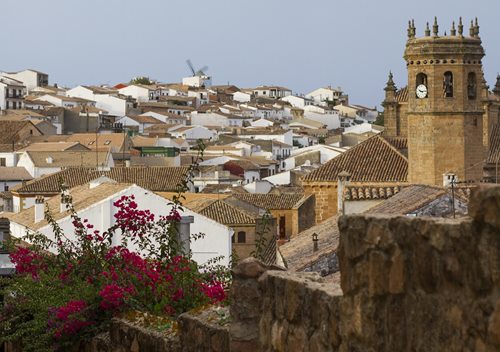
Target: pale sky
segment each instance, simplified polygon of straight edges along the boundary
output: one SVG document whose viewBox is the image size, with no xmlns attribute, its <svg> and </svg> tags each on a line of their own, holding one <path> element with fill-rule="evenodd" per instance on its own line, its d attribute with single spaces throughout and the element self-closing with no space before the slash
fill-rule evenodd
<svg viewBox="0 0 500 352">
<path fill-rule="evenodd" d="M 1 2 L 0 71 L 15 71 L 30 67 L 48 73 L 50 82 L 70 87 L 80 84 L 114 84 L 127 81 L 138 75 L 145 75 L 163 82 L 177 82 L 190 73 L 184 61 L 189 57 L 197 68 L 207 65 L 214 84 L 230 83 L 242 87 L 272 84 L 287 86 L 296 93 L 306 93 L 320 86 L 341 86 L 350 96 L 351 103 L 373 106 L 381 103 L 388 71 L 392 70 L 398 87 L 406 85 L 406 69 L 402 57 L 405 45 L 407 20 L 414 17 L 418 36 L 422 36 L 426 21 L 438 17 L 440 32 L 449 31 L 452 22 L 462 15 L 467 33 L 470 19 L 479 17 L 480 33 L 487 54 L 483 62 L 487 82 L 492 87 L 500 67 L 500 1 L 493 0 L 284 0 L 64 0 L 18 0 Z"/>
</svg>

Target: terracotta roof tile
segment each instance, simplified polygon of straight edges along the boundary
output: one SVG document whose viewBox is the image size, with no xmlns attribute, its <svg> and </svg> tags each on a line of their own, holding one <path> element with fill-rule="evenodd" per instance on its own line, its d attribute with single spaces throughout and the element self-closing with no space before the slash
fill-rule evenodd
<svg viewBox="0 0 500 352">
<path fill-rule="evenodd" d="M 404 188 L 397 194 L 369 209 L 366 213 L 375 214 L 389 214 L 393 215 L 402 214 L 407 214 L 422 207 L 441 196 L 447 193 L 447 189 L 442 187 L 425 185 L 411 185 Z"/>
<path fill-rule="evenodd" d="M 108 151 L 96 151 L 84 150 L 80 151 L 26 151 L 36 167 L 54 168 L 61 167 L 72 167 L 85 166 L 90 167 L 96 165 L 96 157 L 100 167 L 101 166 L 106 166 L 111 156 Z"/>
<path fill-rule="evenodd" d="M 41 134 L 37 128 L 29 121 L 20 121 L 4 120 L 0 120 L 0 144 L 10 144 L 20 142 L 18 134 L 23 128 L 27 128 L 31 127 L 33 130 L 37 130 Z"/>
<path fill-rule="evenodd" d="M 500 161 L 500 123 L 496 123 L 493 128 L 490 137 L 489 145 L 489 149 L 486 161 L 486 163 L 490 163 L 495 164 Z"/>
<path fill-rule="evenodd" d="M 28 180 L 32 180 L 33 178 L 24 167 L 0 167 L 0 180 L 3 181 L 9 181 Z"/>
<path fill-rule="evenodd" d="M 187 167 L 131 167 L 129 168 L 113 168 L 109 171 L 98 171 L 94 168 L 69 168 L 56 173 L 45 176 L 26 183 L 26 185 L 15 187 L 13 191 L 25 195 L 51 194 L 55 194 L 59 192 L 61 178 L 70 188 L 88 183 L 102 175 L 106 176 L 120 183 L 134 183 L 141 187 L 155 192 L 168 191 L 175 191 L 177 185 L 183 180 L 188 169 Z"/>
<path fill-rule="evenodd" d="M 339 231 L 337 223 L 337 217 L 333 216 L 320 224 L 306 230 L 291 238 L 289 242 L 279 247 L 279 250 L 285 261 L 288 269 L 294 271 L 301 271 L 315 262 L 322 256 L 336 251 L 339 243 Z M 318 250 L 315 253 L 312 239 L 313 232 L 318 234 Z"/>
<path fill-rule="evenodd" d="M 399 193 L 402 187 L 400 186 L 389 186 L 380 184 L 378 185 L 359 185 L 346 186 L 344 193 L 344 199 L 352 201 L 355 200 L 368 200 L 383 199 L 387 199 L 396 194 Z"/>
<path fill-rule="evenodd" d="M 185 204 L 185 207 L 223 224 L 228 225 L 240 225 L 255 224 L 256 220 L 255 216 L 236 206 L 228 203 L 222 200 L 212 199 L 197 199 Z"/>
<path fill-rule="evenodd" d="M 69 191 L 72 197 L 73 205 L 76 211 L 86 208 L 131 186 L 128 184 L 115 184 L 105 183 L 91 189 L 88 184 L 86 184 L 70 189 Z M 43 220 L 37 223 L 34 223 L 35 207 L 31 207 L 18 213 L 8 215 L 9 220 L 25 226 L 31 229 L 35 230 L 45 226 L 48 224 L 46 220 Z M 55 220 L 63 219 L 71 214 L 68 211 L 60 212 L 60 195 L 56 195 L 47 200 L 47 204 L 52 215 Z"/>
<path fill-rule="evenodd" d="M 404 103 L 408 102 L 408 87 L 406 86 L 396 92 L 395 97 L 396 97 L 396 101 L 400 103 Z"/>
<path fill-rule="evenodd" d="M 332 159 L 322 166 L 304 177 L 304 181 L 337 181 L 338 173 L 345 171 L 351 174 L 351 181 L 356 182 L 406 182 L 408 171 L 408 159 L 403 155 L 380 136 L 376 135 L 366 140 L 343 153 Z"/>
<path fill-rule="evenodd" d="M 267 210 L 282 209 L 292 209 L 308 197 L 303 194 L 263 194 L 241 193 L 234 193 L 233 195 L 234 197 L 246 202 L 252 204 L 257 207 Z"/>
</svg>

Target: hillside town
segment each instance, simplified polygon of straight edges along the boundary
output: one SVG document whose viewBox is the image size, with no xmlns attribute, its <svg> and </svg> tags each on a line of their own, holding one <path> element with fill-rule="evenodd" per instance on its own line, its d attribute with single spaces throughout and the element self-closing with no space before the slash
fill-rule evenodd
<svg viewBox="0 0 500 352">
<path fill-rule="evenodd" d="M 70 206 L 100 234 L 115 224 L 117 218 L 116 203 L 131 196 L 139 208 L 167 218 L 180 197 L 180 239 L 199 266 L 215 260 L 227 268 L 257 255 L 262 265 L 279 267 L 290 272 L 316 272 L 324 282 L 340 287 L 341 275 L 338 252 L 341 234 L 340 218 L 351 215 L 469 220 L 471 197 L 483 184 L 500 184 L 500 76 L 484 77 L 482 66 L 483 52 L 477 19 L 466 34 L 461 21 L 447 33 L 440 32 L 437 22 L 421 36 L 416 35 L 415 24 L 410 21 L 404 58 L 408 72 L 408 84 L 397 88 L 392 72 L 380 86 L 386 96 L 379 107 L 367 106 L 361 101 L 352 101 L 353 94 L 332 83 L 303 94 L 273 82 L 251 88 L 232 85 L 214 85 L 206 67 L 198 69 L 187 59 L 186 71 L 190 73 L 176 82 L 160 82 L 151 77 L 126 77 L 112 85 L 82 85 L 63 87 L 50 79 L 50 73 L 31 69 L 14 72 L 0 71 L 0 208 L 3 227 L 1 240 L 24 237 L 28 233 L 40 233 L 52 239 L 54 223 L 69 234 L 76 222 Z M 11 276 L 11 268 L 0 266 L 0 272 Z M 486 78 L 496 82 L 490 88 L 486 83 Z M 130 244 L 130 249 L 139 250 L 138 245 Z M 202 232 L 200 239 L 188 240 Z"/>
</svg>

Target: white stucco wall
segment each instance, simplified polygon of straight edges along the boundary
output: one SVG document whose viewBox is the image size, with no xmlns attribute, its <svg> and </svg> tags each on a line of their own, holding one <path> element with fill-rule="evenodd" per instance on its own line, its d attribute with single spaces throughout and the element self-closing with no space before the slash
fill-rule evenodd
<svg viewBox="0 0 500 352">
<path fill-rule="evenodd" d="M 114 215 L 118 209 L 112 204 L 123 195 L 134 195 L 139 208 L 142 209 L 148 209 L 155 214 L 156 219 L 162 215 L 167 215 L 172 207 L 168 206 L 169 201 L 147 190 L 132 184 L 132 186 L 110 197 L 100 201 L 85 209 L 78 211 L 79 216 L 83 219 L 88 219 L 89 223 L 94 225 L 94 229 L 102 232 L 107 230 L 115 222 Z M 201 264 L 206 262 L 210 259 L 221 255 L 225 258 L 219 263 L 228 266 L 232 247 L 231 242 L 233 230 L 226 226 L 218 223 L 204 216 L 185 208 L 181 216 L 194 216 L 194 222 L 190 227 L 190 231 L 191 235 L 204 233 L 205 237 L 191 243 L 191 249 L 193 253 L 193 259 Z M 72 221 L 69 216 L 58 221 L 58 224 L 67 236 L 74 239 Z M 26 233 L 26 228 L 18 223 L 11 222 L 11 232 L 14 237 L 23 237 Z M 52 229 L 47 225 L 38 231 L 53 239 Z M 118 245 L 121 241 L 121 236 L 117 231 L 117 236 L 112 242 Z M 132 244 L 128 244 L 129 249 L 133 250 L 137 250 Z"/>
</svg>

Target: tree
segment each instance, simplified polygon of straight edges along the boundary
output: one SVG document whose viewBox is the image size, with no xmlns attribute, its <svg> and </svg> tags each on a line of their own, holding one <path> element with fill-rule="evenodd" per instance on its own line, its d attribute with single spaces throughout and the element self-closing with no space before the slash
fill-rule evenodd
<svg viewBox="0 0 500 352">
<path fill-rule="evenodd" d="M 137 84 L 150 85 L 154 83 L 149 77 L 143 76 L 139 76 L 131 79 L 129 83 L 132 84 Z"/>
</svg>

